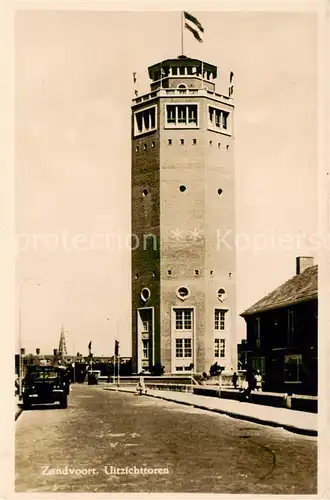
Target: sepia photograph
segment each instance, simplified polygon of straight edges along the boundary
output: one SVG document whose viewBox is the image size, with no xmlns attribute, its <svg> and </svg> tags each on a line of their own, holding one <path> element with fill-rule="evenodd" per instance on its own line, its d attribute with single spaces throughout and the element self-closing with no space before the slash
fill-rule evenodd
<svg viewBox="0 0 330 500">
<path fill-rule="evenodd" d="M 15 383 L 15 493 L 184 493 L 314 495 L 318 494 L 319 421 L 319 283 L 320 255 L 330 250 L 330 239 L 319 231 L 320 170 L 319 137 L 320 82 L 319 16 L 311 10 L 203 10 L 192 3 L 183 10 L 75 10 L 17 10 L 15 14 L 15 71 L 14 92 L 16 284 Z"/>
</svg>

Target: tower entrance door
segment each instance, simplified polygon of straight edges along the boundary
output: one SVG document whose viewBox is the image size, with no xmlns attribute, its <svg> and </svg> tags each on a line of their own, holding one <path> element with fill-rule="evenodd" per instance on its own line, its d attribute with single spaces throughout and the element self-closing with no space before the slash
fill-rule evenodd
<svg viewBox="0 0 330 500">
<path fill-rule="evenodd" d="M 137 349 L 138 361 L 137 365 L 138 369 L 138 374 L 142 370 L 150 371 L 150 370 L 154 363 L 154 323 L 153 319 L 154 313 L 153 307 L 148 308 L 140 308 L 137 312 L 138 316 L 137 327 Z"/>
</svg>

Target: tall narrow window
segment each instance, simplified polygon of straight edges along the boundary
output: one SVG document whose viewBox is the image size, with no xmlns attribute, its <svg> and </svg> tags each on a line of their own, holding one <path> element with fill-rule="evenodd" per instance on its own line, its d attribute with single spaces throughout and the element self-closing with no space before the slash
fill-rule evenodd
<svg viewBox="0 0 330 500">
<path fill-rule="evenodd" d="M 188 358 L 192 357 L 192 343 L 190 338 L 186 338 L 185 340 L 184 338 L 184 357 L 188 357 Z"/>
<path fill-rule="evenodd" d="M 143 360 L 148 360 L 149 358 L 149 339 L 144 339 L 142 340 L 143 350 Z"/>
<path fill-rule="evenodd" d="M 219 110 L 215 110 L 215 123 L 216 127 L 220 127 L 221 119 L 221 112 Z"/>
<path fill-rule="evenodd" d="M 140 113 L 139 112 L 136 116 L 136 122 L 137 128 L 139 132 L 142 132 L 142 114 Z"/>
<path fill-rule="evenodd" d="M 156 125 L 155 115 L 156 109 L 157 108 L 151 108 L 150 112 L 150 116 L 151 128 L 154 129 Z"/>
<path fill-rule="evenodd" d="M 223 129 L 227 129 L 228 127 L 228 119 L 229 113 L 224 111 L 222 113 L 222 125 Z"/>
<path fill-rule="evenodd" d="M 178 106 L 178 122 L 181 123 L 186 123 L 186 106 Z"/>
<path fill-rule="evenodd" d="M 218 331 L 219 330 L 225 330 L 225 316 L 226 312 L 225 310 L 217 309 L 216 308 L 214 315 L 214 330 Z"/>
<path fill-rule="evenodd" d="M 148 109 L 146 112 L 145 110 L 143 114 L 145 130 L 148 131 L 150 127 L 150 114 Z"/>
<path fill-rule="evenodd" d="M 175 123 L 176 116 L 175 111 L 175 106 L 169 105 L 167 107 L 167 122 L 170 123 Z"/>
<path fill-rule="evenodd" d="M 197 123 L 197 107 L 195 106 L 188 106 L 188 122 L 191 123 Z"/>
</svg>

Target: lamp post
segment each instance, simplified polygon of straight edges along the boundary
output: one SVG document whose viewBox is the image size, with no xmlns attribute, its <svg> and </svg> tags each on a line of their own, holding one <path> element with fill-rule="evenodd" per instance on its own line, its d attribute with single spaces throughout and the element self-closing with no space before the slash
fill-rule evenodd
<svg viewBox="0 0 330 500">
<path fill-rule="evenodd" d="M 119 323 L 121 319 L 122 315 L 122 313 L 118 318 L 116 322 L 116 327 L 115 332 L 116 336 L 115 341 L 114 365 L 114 382 L 115 384 L 116 364 L 117 366 L 117 384 L 119 387 L 120 381 L 120 343 L 119 338 L 120 340 L 119 329 Z M 109 321 L 111 320 L 111 317 L 109 317 L 105 318 Z"/>
<path fill-rule="evenodd" d="M 19 398 L 21 398 L 22 392 L 22 383 L 23 367 L 22 358 L 23 360 L 22 341 L 22 294 L 24 287 L 28 281 L 35 280 L 35 277 L 26 277 L 21 283 L 19 291 L 18 304 L 18 328 L 19 360 L 19 364 L 18 368 L 19 372 Z M 38 287 L 42 284 L 37 282 L 36 284 Z"/>
</svg>

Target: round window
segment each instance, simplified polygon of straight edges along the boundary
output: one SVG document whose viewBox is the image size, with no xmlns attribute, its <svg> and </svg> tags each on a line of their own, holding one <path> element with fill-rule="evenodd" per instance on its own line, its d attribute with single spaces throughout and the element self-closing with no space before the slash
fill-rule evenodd
<svg viewBox="0 0 330 500">
<path fill-rule="evenodd" d="M 177 289 L 177 297 L 181 299 L 182 300 L 184 300 L 189 297 L 190 293 L 189 289 L 188 288 L 183 286 Z"/>
<path fill-rule="evenodd" d="M 221 195 L 223 191 L 220 187 L 218 190 L 218 195 Z"/>
<path fill-rule="evenodd" d="M 143 302 L 147 302 L 149 300 L 151 293 L 149 289 L 147 288 L 143 288 L 141 292 L 141 300 L 142 298 Z"/>
<path fill-rule="evenodd" d="M 221 302 L 225 300 L 226 296 L 226 291 L 222 288 L 220 288 L 217 293 L 218 298 Z"/>
<path fill-rule="evenodd" d="M 179 188 L 180 192 L 185 192 L 187 188 L 185 187 L 187 186 L 182 185 L 181 184 Z"/>
<path fill-rule="evenodd" d="M 148 191 L 149 190 L 145 189 L 143 191 L 143 195 L 145 198 L 148 194 Z"/>
</svg>

